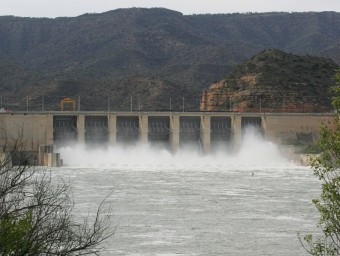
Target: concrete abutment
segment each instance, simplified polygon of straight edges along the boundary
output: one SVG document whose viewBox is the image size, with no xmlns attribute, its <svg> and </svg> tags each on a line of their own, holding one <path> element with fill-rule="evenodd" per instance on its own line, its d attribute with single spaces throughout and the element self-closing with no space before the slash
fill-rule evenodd
<svg viewBox="0 0 340 256">
<path fill-rule="evenodd" d="M 180 123 L 179 116 L 175 115 L 171 115 L 173 116 L 170 116 L 170 147 L 173 153 L 177 152 L 179 148 L 180 144 Z"/>
</svg>

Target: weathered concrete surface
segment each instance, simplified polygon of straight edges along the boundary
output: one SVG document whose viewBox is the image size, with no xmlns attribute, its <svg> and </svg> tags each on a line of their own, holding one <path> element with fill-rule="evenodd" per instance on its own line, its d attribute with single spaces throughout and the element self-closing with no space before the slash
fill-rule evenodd
<svg viewBox="0 0 340 256">
<path fill-rule="evenodd" d="M 117 131 L 116 126 L 117 120 L 117 116 L 113 115 L 108 115 L 108 120 L 109 136 L 109 143 L 111 144 L 115 144 L 117 140 L 117 136 L 116 135 Z"/>
<path fill-rule="evenodd" d="M 146 143 L 148 140 L 148 116 L 168 116 L 170 120 L 170 130 L 169 143 L 173 151 L 177 151 L 180 144 L 179 138 L 180 128 L 180 117 L 184 116 L 188 117 L 192 116 L 201 117 L 201 125 L 200 136 L 203 149 L 206 153 L 210 151 L 210 121 L 211 117 L 231 117 L 232 141 L 236 149 L 241 142 L 242 138 L 242 118 L 257 117 L 261 119 L 261 126 L 265 138 L 279 144 L 285 140 L 294 139 L 298 133 L 307 133 L 316 136 L 320 130 L 321 123 L 323 123 L 329 126 L 333 126 L 333 113 L 320 114 L 308 113 L 243 113 L 221 112 L 80 112 L 66 111 L 62 112 L 58 112 L 0 113 L 0 145 L 20 139 L 26 143 L 26 149 L 38 151 L 39 144 L 53 144 L 53 116 L 67 116 L 69 115 L 77 117 L 77 126 L 78 142 L 83 143 L 86 129 L 85 124 L 85 116 L 106 116 L 108 119 L 108 131 L 109 129 L 108 144 L 116 144 L 117 117 L 122 116 L 135 116 L 139 118 L 139 141 Z"/>
<path fill-rule="evenodd" d="M 205 154 L 210 153 L 211 149 L 211 135 L 210 137 L 211 129 L 211 117 L 209 116 L 201 116 L 201 123 L 200 128 L 201 126 L 201 132 L 200 136 L 203 149 L 203 151 Z"/>
<path fill-rule="evenodd" d="M 44 166 L 53 167 L 59 167 L 61 166 L 61 162 L 60 155 L 59 153 L 45 153 L 44 156 L 44 164 L 43 164 Z"/>
<path fill-rule="evenodd" d="M 179 116 L 177 115 L 174 115 L 170 116 L 170 145 L 173 152 L 175 152 L 178 150 L 179 146 L 179 135 L 180 131 L 179 120 Z"/>
<path fill-rule="evenodd" d="M 25 144 L 25 149 L 30 150 L 37 151 L 39 144 L 53 144 L 53 115 L 46 113 L 0 113 L 0 144 L 3 145 L 15 142 L 15 141 L 19 140 Z"/>
<path fill-rule="evenodd" d="M 241 117 L 240 115 L 239 115 L 233 115 L 231 119 L 232 136 L 233 138 L 233 145 L 235 149 L 238 149 L 241 143 L 242 137 Z"/>
<path fill-rule="evenodd" d="M 38 164 L 41 166 L 47 166 L 47 163 L 45 158 L 45 154 L 48 153 L 53 153 L 53 144 L 49 144 L 51 145 L 39 145 L 39 155 Z"/>
<path fill-rule="evenodd" d="M 81 144 L 85 143 L 85 115 L 83 114 L 79 114 L 77 118 L 77 131 L 78 143 L 83 143 Z"/>
<path fill-rule="evenodd" d="M 315 136 L 319 133 L 321 124 L 324 124 L 331 127 L 333 126 L 333 114 L 292 114 L 288 115 L 284 114 L 272 114 L 263 116 L 263 125 L 265 133 L 264 134 L 266 139 L 270 140 L 276 143 L 282 143 L 286 139 L 291 139 L 293 140 L 298 133 L 309 133 Z"/>
<path fill-rule="evenodd" d="M 148 116 L 146 115 L 140 115 L 139 118 L 139 141 L 143 143 L 147 143 L 148 141 Z"/>
</svg>

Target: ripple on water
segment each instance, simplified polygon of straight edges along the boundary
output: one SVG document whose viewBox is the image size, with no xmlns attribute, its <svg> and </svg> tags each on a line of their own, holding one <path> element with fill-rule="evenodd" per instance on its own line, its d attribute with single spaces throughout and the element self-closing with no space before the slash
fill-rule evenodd
<svg viewBox="0 0 340 256">
<path fill-rule="evenodd" d="M 289 256 L 304 255 L 304 251 L 301 247 L 296 233 L 316 230 L 317 215 L 316 210 L 310 202 L 312 198 L 319 194 L 320 188 L 319 183 L 309 168 L 294 166 L 279 156 L 275 145 L 252 138 L 247 138 L 238 155 L 221 154 L 210 156 L 203 156 L 196 152 L 182 152 L 176 156 L 164 151 L 153 150 L 145 146 L 140 146 L 128 151 L 116 148 L 111 148 L 98 154 L 94 151 L 85 152 L 83 148 L 64 148 L 61 153 L 65 163 L 71 165 L 53 170 L 53 175 L 59 176 L 71 181 L 76 207 L 75 212 L 76 216 L 85 216 L 89 211 L 92 215 L 103 198 L 110 194 L 108 201 L 112 203 L 114 221 L 117 225 L 116 234 L 106 243 L 107 251 L 102 255 L 134 256 L 211 255 L 250 255 L 254 256 L 275 255 Z"/>
<path fill-rule="evenodd" d="M 168 167 L 141 165 L 134 169 L 133 167 L 73 168 L 65 167 L 55 170 L 54 174 L 70 180 L 72 185 L 77 208 L 75 212 L 80 216 L 84 216 L 95 209 L 103 198 L 110 193 L 109 201 L 113 204 L 114 220 L 117 225 L 116 235 L 107 243 L 108 249 L 106 255 L 246 255 L 304 255 L 296 235 L 298 231 L 314 230 L 317 217 L 316 211 L 310 201 L 312 197 L 318 194 L 319 185 L 309 169 L 297 167 L 277 165 L 270 168 L 257 166 L 253 168 L 248 166 L 221 168 L 215 165 L 196 167 Z M 251 176 L 250 170 L 255 172 L 255 176 Z M 246 248 L 241 241 L 247 241 Z"/>
</svg>

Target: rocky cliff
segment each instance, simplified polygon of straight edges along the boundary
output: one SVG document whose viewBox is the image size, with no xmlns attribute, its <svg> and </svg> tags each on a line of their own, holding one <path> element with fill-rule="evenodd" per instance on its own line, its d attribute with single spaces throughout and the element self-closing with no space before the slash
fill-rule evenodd
<svg viewBox="0 0 340 256">
<path fill-rule="evenodd" d="M 296 55 L 273 49 L 269 49 L 261 52 L 234 68 L 223 80 L 213 83 L 208 90 L 204 91 L 201 98 L 201 111 L 208 111 L 266 112 L 325 112 L 332 111 L 331 102 L 331 95 L 329 91 L 330 86 L 334 83 L 333 79 L 338 66 L 335 62 L 328 58 Z"/>
</svg>

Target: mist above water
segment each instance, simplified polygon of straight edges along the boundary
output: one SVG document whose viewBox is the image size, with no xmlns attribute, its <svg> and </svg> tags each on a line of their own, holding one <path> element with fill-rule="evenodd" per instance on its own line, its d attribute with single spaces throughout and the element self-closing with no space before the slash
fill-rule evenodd
<svg viewBox="0 0 340 256">
<path fill-rule="evenodd" d="M 221 149 L 215 148 L 214 153 L 204 155 L 198 146 L 192 146 L 188 145 L 174 153 L 165 148 L 155 147 L 150 144 L 139 144 L 132 146 L 122 145 L 112 146 L 104 148 L 92 148 L 87 145 L 75 145 L 62 147 L 58 149 L 65 165 L 78 167 L 101 166 L 108 166 L 165 165 L 185 165 L 189 166 L 210 165 L 261 165 L 284 164 L 289 162 L 281 155 L 277 145 L 265 140 L 253 129 L 247 129 L 243 135 L 241 144 L 238 151 L 234 152 L 221 147 Z"/>
<path fill-rule="evenodd" d="M 132 147 L 121 145 L 98 150 L 92 146 L 77 145 L 60 148 L 59 151 L 67 167 L 61 168 L 51 174 L 70 179 L 77 204 L 75 216 L 86 216 L 89 212 L 93 217 L 98 203 L 109 194 L 114 209 L 114 220 L 117 225 L 116 233 L 104 246 L 108 251 L 102 255 L 178 255 L 285 255 L 289 256 L 300 255 L 304 253 L 296 235 L 298 231 L 313 230 L 316 215 L 313 206 L 309 203 L 314 194 L 319 192 L 317 184 L 309 169 L 292 165 L 281 156 L 278 147 L 274 144 L 265 140 L 253 130 L 248 130 L 242 137 L 242 141 L 238 151 L 233 153 L 224 144 L 219 148 L 213 147 L 215 153 L 203 155 L 198 143 L 191 147 L 187 144 L 175 154 L 151 144 L 140 144 Z M 243 241 L 247 241 L 246 248 Z"/>
</svg>

